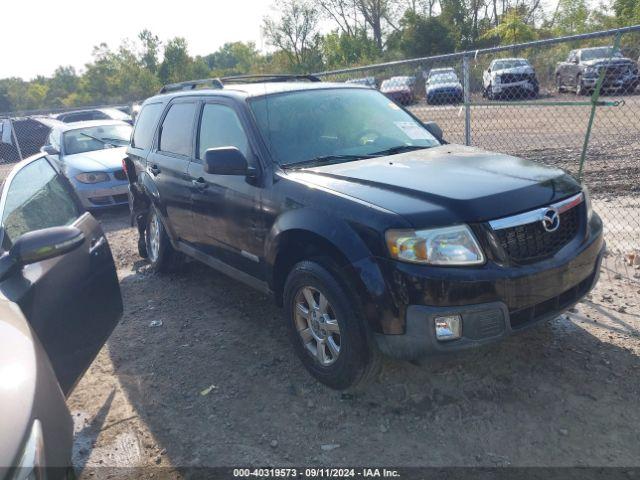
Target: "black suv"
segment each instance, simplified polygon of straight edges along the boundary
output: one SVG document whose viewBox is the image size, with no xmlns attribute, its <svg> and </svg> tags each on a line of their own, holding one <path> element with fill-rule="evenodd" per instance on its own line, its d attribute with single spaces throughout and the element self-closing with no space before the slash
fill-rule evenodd
<svg viewBox="0 0 640 480">
<path fill-rule="evenodd" d="M 293 346 L 307 369 L 321 382 L 341 390 L 373 377 L 381 352 L 408 360 L 435 353 L 449 353 L 495 341 L 543 319 L 552 318 L 581 299 L 596 282 L 604 249 L 601 220 L 591 209 L 588 193 L 566 172 L 509 156 L 443 142 L 438 126 L 422 122 L 377 91 L 356 85 L 323 83 L 295 77 L 214 80 L 209 86 L 200 81 L 170 86 L 145 102 L 137 121 L 125 164 L 131 183 L 131 208 L 140 232 L 139 250 L 157 272 L 167 270 L 183 253 L 272 295 L 284 308 Z"/>
<path fill-rule="evenodd" d="M 610 47 L 596 47 L 577 50 L 573 50 L 569 53 L 566 61 L 558 63 L 556 69 L 556 86 L 560 93 L 568 88 L 573 90 L 579 95 L 586 95 L 595 89 L 600 74 L 604 69 L 604 74 L 602 88 L 606 90 L 616 90 L 624 92 L 633 92 L 640 82 L 637 63 L 630 59 L 624 57 L 620 51 Z"/>
</svg>

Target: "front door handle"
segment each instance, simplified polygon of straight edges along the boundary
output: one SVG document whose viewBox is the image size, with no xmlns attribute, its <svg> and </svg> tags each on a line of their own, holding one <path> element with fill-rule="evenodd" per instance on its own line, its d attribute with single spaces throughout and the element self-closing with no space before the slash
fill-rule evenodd
<svg viewBox="0 0 640 480">
<path fill-rule="evenodd" d="M 192 180 L 192 185 L 196 187 L 197 189 L 202 190 L 206 189 L 208 187 L 208 183 L 201 177 L 197 179 Z"/>
<path fill-rule="evenodd" d="M 161 171 L 157 165 L 152 165 L 149 169 L 150 172 L 155 176 L 157 176 Z"/>
</svg>

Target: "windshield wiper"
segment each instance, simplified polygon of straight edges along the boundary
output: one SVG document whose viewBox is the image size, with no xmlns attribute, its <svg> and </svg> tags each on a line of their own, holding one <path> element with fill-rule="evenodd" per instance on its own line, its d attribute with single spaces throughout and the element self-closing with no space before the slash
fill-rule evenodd
<svg viewBox="0 0 640 480">
<path fill-rule="evenodd" d="M 380 151 L 373 153 L 372 156 L 382 156 L 393 155 L 410 151 L 418 150 L 430 148 L 432 147 L 428 146 L 403 145 L 398 145 L 400 146 L 393 147 Z"/>
<path fill-rule="evenodd" d="M 380 156 L 376 154 L 372 155 L 367 155 L 363 154 L 357 155 L 352 154 L 350 155 L 330 155 L 320 156 L 307 160 L 290 164 L 281 165 L 285 168 L 290 168 L 294 169 L 306 166 L 317 166 L 345 162 L 377 157 Z"/>
<path fill-rule="evenodd" d="M 104 139 L 99 138 L 83 132 L 80 133 L 80 134 L 87 137 L 97 141 L 105 145 L 108 145 L 112 147 L 113 147 L 117 146 L 109 142 Z"/>
</svg>

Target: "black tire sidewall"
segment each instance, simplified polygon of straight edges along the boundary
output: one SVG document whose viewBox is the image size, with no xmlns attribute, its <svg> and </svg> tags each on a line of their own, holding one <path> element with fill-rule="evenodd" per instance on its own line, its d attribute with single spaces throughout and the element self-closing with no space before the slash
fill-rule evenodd
<svg viewBox="0 0 640 480">
<path fill-rule="evenodd" d="M 362 376 L 367 365 L 369 354 L 369 349 L 367 332 L 350 295 L 333 273 L 326 267 L 314 261 L 303 261 L 294 266 L 286 281 L 284 289 L 284 304 L 288 331 L 295 351 L 305 367 L 317 380 L 334 389 L 343 390 L 355 385 Z M 329 366 L 321 366 L 310 354 L 305 347 L 297 330 L 294 317 L 295 307 L 295 298 L 298 291 L 307 285 L 314 288 L 326 296 L 336 315 L 340 329 L 340 354 L 335 363 Z"/>
<path fill-rule="evenodd" d="M 164 226 L 159 213 L 155 207 L 151 207 L 149 212 L 145 234 L 145 242 L 147 250 L 147 258 L 153 270 L 157 272 L 163 272 L 168 270 L 169 262 L 172 248 L 167 235 L 165 231 Z M 149 235 L 151 222 L 154 216 L 158 216 L 159 226 L 159 244 L 158 255 L 155 261 L 152 258 L 149 251 L 150 245 L 150 240 Z"/>
</svg>

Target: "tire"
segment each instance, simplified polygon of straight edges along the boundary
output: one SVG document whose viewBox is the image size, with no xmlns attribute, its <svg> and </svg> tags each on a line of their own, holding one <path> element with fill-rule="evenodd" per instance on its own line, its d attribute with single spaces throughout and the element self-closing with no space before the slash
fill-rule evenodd
<svg viewBox="0 0 640 480">
<path fill-rule="evenodd" d="M 488 88 L 487 89 L 487 99 L 490 100 L 495 100 L 495 95 L 493 91 L 492 84 L 489 84 Z"/>
<path fill-rule="evenodd" d="M 286 280 L 284 290 L 284 305 L 289 334 L 296 353 L 309 373 L 322 383 L 336 390 L 356 389 L 370 383 L 380 371 L 381 355 L 371 338 L 370 332 L 359 312 L 358 303 L 342 279 L 334 272 L 330 262 L 322 259 L 313 261 L 302 261 L 293 267 Z"/>
<path fill-rule="evenodd" d="M 582 78 L 579 74 L 576 79 L 576 95 L 579 96 L 584 96 L 588 94 L 588 93 L 582 82 Z"/>
<path fill-rule="evenodd" d="M 556 88 L 558 93 L 563 93 L 565 92 L 565 88 L 563 84 L 562 85 L 561 76 L 558 74 L 556 74 Z"/>
<path fill-rule="evenodd" d="M 168 272 L 174 269 L 179 261 L 179 252 L 176 251 L 171 244 L 159 214 L 156 208 L 152 206 L 150 209 L 147 220 L 147 226 L 145 232 L 145 246 L 148 260 L 153 271 L 160 273 Z"/>
</svg>

